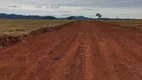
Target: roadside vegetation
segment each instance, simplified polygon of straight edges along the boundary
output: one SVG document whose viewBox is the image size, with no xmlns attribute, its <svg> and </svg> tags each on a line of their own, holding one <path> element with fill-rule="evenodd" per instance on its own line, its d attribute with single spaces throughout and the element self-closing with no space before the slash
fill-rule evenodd
<svg viewBox="0 0 142 80">
<path fill-rule="evenodd" d="M 105 22 L 109 23 L 122 26 L 122 27 L 135 29 L 140 31 L 141 33 L 142 31 L 142 20 L 109 20 Z"/>
<path fill-rule="evenodd" d="M 70 22 L 73 20 L 12 20 L 8 19 L 10 20 L 6 19 L 0 19 L 0 36 L 4 35 L 17 36 L 27 34 L 31 32 L 32 31 L 34 31 L 41 28 L 52 27 L 53 27 L 65 24 Z"/>
</svg>

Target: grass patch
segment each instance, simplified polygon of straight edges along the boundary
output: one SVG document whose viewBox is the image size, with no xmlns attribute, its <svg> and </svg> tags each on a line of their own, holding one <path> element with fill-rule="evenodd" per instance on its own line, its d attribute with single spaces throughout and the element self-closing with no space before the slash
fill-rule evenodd
<svg viewBox="0 0 142 80">
<path fill-rule="evenodd" d="M 4 35 L 17 36 L 26 34 L 30 33 L 30 32 L 41 28 L 52 27 L 53 27 L 65 24 L 70 22 L 73 20 L 16 20 L 4 19 L 0 19 L 0 36 Z"/>
<path fill-rule="evenodd" d="M 142 31 L 142 20 L 109 20 L 105 22 L 112 24 L 119 25 L 125 28 L 132 28 L 133 29 Z"/>
</svg>

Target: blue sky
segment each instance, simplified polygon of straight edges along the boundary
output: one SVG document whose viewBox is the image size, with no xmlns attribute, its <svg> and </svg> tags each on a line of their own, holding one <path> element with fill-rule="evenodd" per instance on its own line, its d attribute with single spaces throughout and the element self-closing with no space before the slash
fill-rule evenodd
<svg viewBox="0 0 142 80">
<path fill-rule="evenodd" d="M 96 17 L 95 14 L 99 12 L 100 13 L 104 16 L 102 17 L 110 17 L 114 18 L 118 17 L 125 18 L 142 18 L 142 0 L 1 0 L 0 7 L 0 13 L 12 13 L 28 15 L 42 15 L 40 16 L 49 15 L 59 17 L 75 16 L 81 16 L 92 17 Z"/>
</svg>

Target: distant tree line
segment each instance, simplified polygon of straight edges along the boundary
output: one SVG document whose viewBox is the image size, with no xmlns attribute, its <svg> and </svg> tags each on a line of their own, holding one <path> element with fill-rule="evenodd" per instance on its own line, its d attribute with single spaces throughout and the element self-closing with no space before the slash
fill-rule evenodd
<svg viewBox="0 0 142 80">
<path fill-rule="evenodd" d="M 45 16 L 31 15 L 27 15 L 29 16 L 24 15 L 10 14 L 0 13 L 0 18 L 5 19 L 48 19 L 52 20 L 53 19 L 58 19 L 56 17 L 52 16 Z"/>
<path fill-rule="evenodd" d="M 45 16 L 31 15 L 22 15 L 12 14 L 0 13 L 0 19 L 40 19 L 53 20 L 118 20 L 118 18 L 100 18 L 103 16 L 99 13 L 98 13 L 95 15 L 99 18 L 90 18 L 82 16 L 71 16 L 63 18 L 57 18 L 53 16 Z M 128 18 L 127 19 L 123 19 L 119 18 L 119 20 L 132 20 Z"/>
</svg>

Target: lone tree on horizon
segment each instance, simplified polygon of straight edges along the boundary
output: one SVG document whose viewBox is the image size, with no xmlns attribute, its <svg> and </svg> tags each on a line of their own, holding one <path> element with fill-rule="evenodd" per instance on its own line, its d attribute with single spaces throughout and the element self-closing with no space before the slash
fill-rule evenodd
<svg viewBox="0 0 142 80">
<path fill-rule="evenodd" d="M 101 18 L 103 16 L 99 13 L 98 13 L 95 15 L 99 18 Z"/>
</svg>

